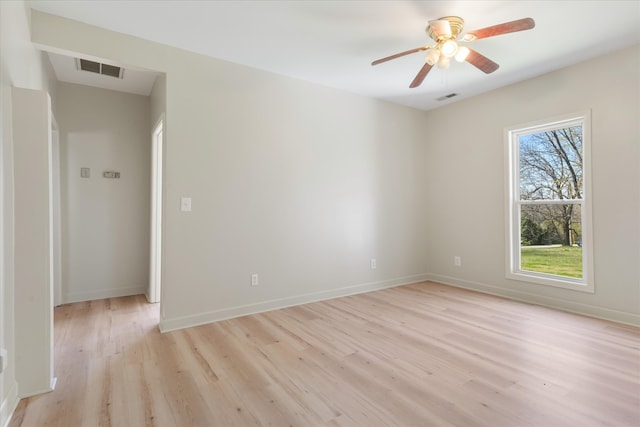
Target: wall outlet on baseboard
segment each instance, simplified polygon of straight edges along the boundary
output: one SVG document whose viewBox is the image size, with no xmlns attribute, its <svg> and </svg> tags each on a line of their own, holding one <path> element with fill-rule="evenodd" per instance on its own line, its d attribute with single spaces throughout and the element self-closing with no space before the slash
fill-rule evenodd
<svg viewBox="0 0 640 427">
<path fill-rule="evenodd" d="M 458 267 L 462 266 L 461 265 L 461 257 L 459 256 L 454 256 L 454 265 Z"/>
</svg>

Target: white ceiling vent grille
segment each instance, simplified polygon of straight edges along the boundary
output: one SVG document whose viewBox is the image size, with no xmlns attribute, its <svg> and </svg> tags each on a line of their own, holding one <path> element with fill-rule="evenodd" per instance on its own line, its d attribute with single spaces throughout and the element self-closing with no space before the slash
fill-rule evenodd
<svg viewBox="0 0 640 427">
<path fill-rule="evenodd" d="M 123 78 L 124 70 L 123 68 L 111 65 L 96 62 L 84 59 L 76 59 L 76 63 L 78 70 L 85 71 L 103 75 L 121 79 Z"/>
</svg>

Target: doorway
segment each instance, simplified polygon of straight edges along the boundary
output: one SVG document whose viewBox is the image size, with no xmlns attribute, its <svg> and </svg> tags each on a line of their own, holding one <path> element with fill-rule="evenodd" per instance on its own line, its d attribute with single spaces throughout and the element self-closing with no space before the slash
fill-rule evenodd
<svg viewBox="0 0 640 427">
<path fill-rule="evenodd" d="M 151 197 L 151 220 L 150 243 L 150 263 L 149 286 L 147 298 L 150 303 L 159 303 L 161 299 L 161 266 L 162 244 L 162 194 L 163 188 L 162 184 L 163 166 L 163 123 L 164 121 L 162 117 L 152 131 L 152 155 L 151 176 L 152 180 Z"/>
</svg>

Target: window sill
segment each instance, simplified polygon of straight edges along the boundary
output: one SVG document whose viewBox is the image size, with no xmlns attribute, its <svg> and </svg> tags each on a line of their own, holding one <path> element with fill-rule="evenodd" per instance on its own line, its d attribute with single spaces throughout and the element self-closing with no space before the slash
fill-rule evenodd
<svg viewBox="0 0 640 427">
<path fill-rule="evenodd" d="M 593 283 L 589 283 L 583 279 L 566 278 L 549 274 L 520 271 L 521 272 L 515 272 L 507 273 L 506 277 L 508 279 L 548 286 L 562 288 L 577 291 L 591 293 L 595 292 Z"/>
</svg>

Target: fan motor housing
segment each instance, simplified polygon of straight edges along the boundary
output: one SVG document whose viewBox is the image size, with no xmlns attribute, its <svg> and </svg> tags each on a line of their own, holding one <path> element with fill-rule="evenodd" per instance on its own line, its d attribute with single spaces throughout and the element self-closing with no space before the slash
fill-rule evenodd
<svg viewBox="0 0 640 427">
<path fill-rule="evenodd" d="M 438 19 L 439 20 L 445 20 L 449 22 L 451 30 L 451 38 L 455 39 L 459 35 L 462 30 L 464 25 L 464 21 L 461 17 L 455 16 L 446 16 Z M 430 25 L 425 29 L 431 39 L 438 41 L 438 35 L 436 35 Z"/>
</svg>

